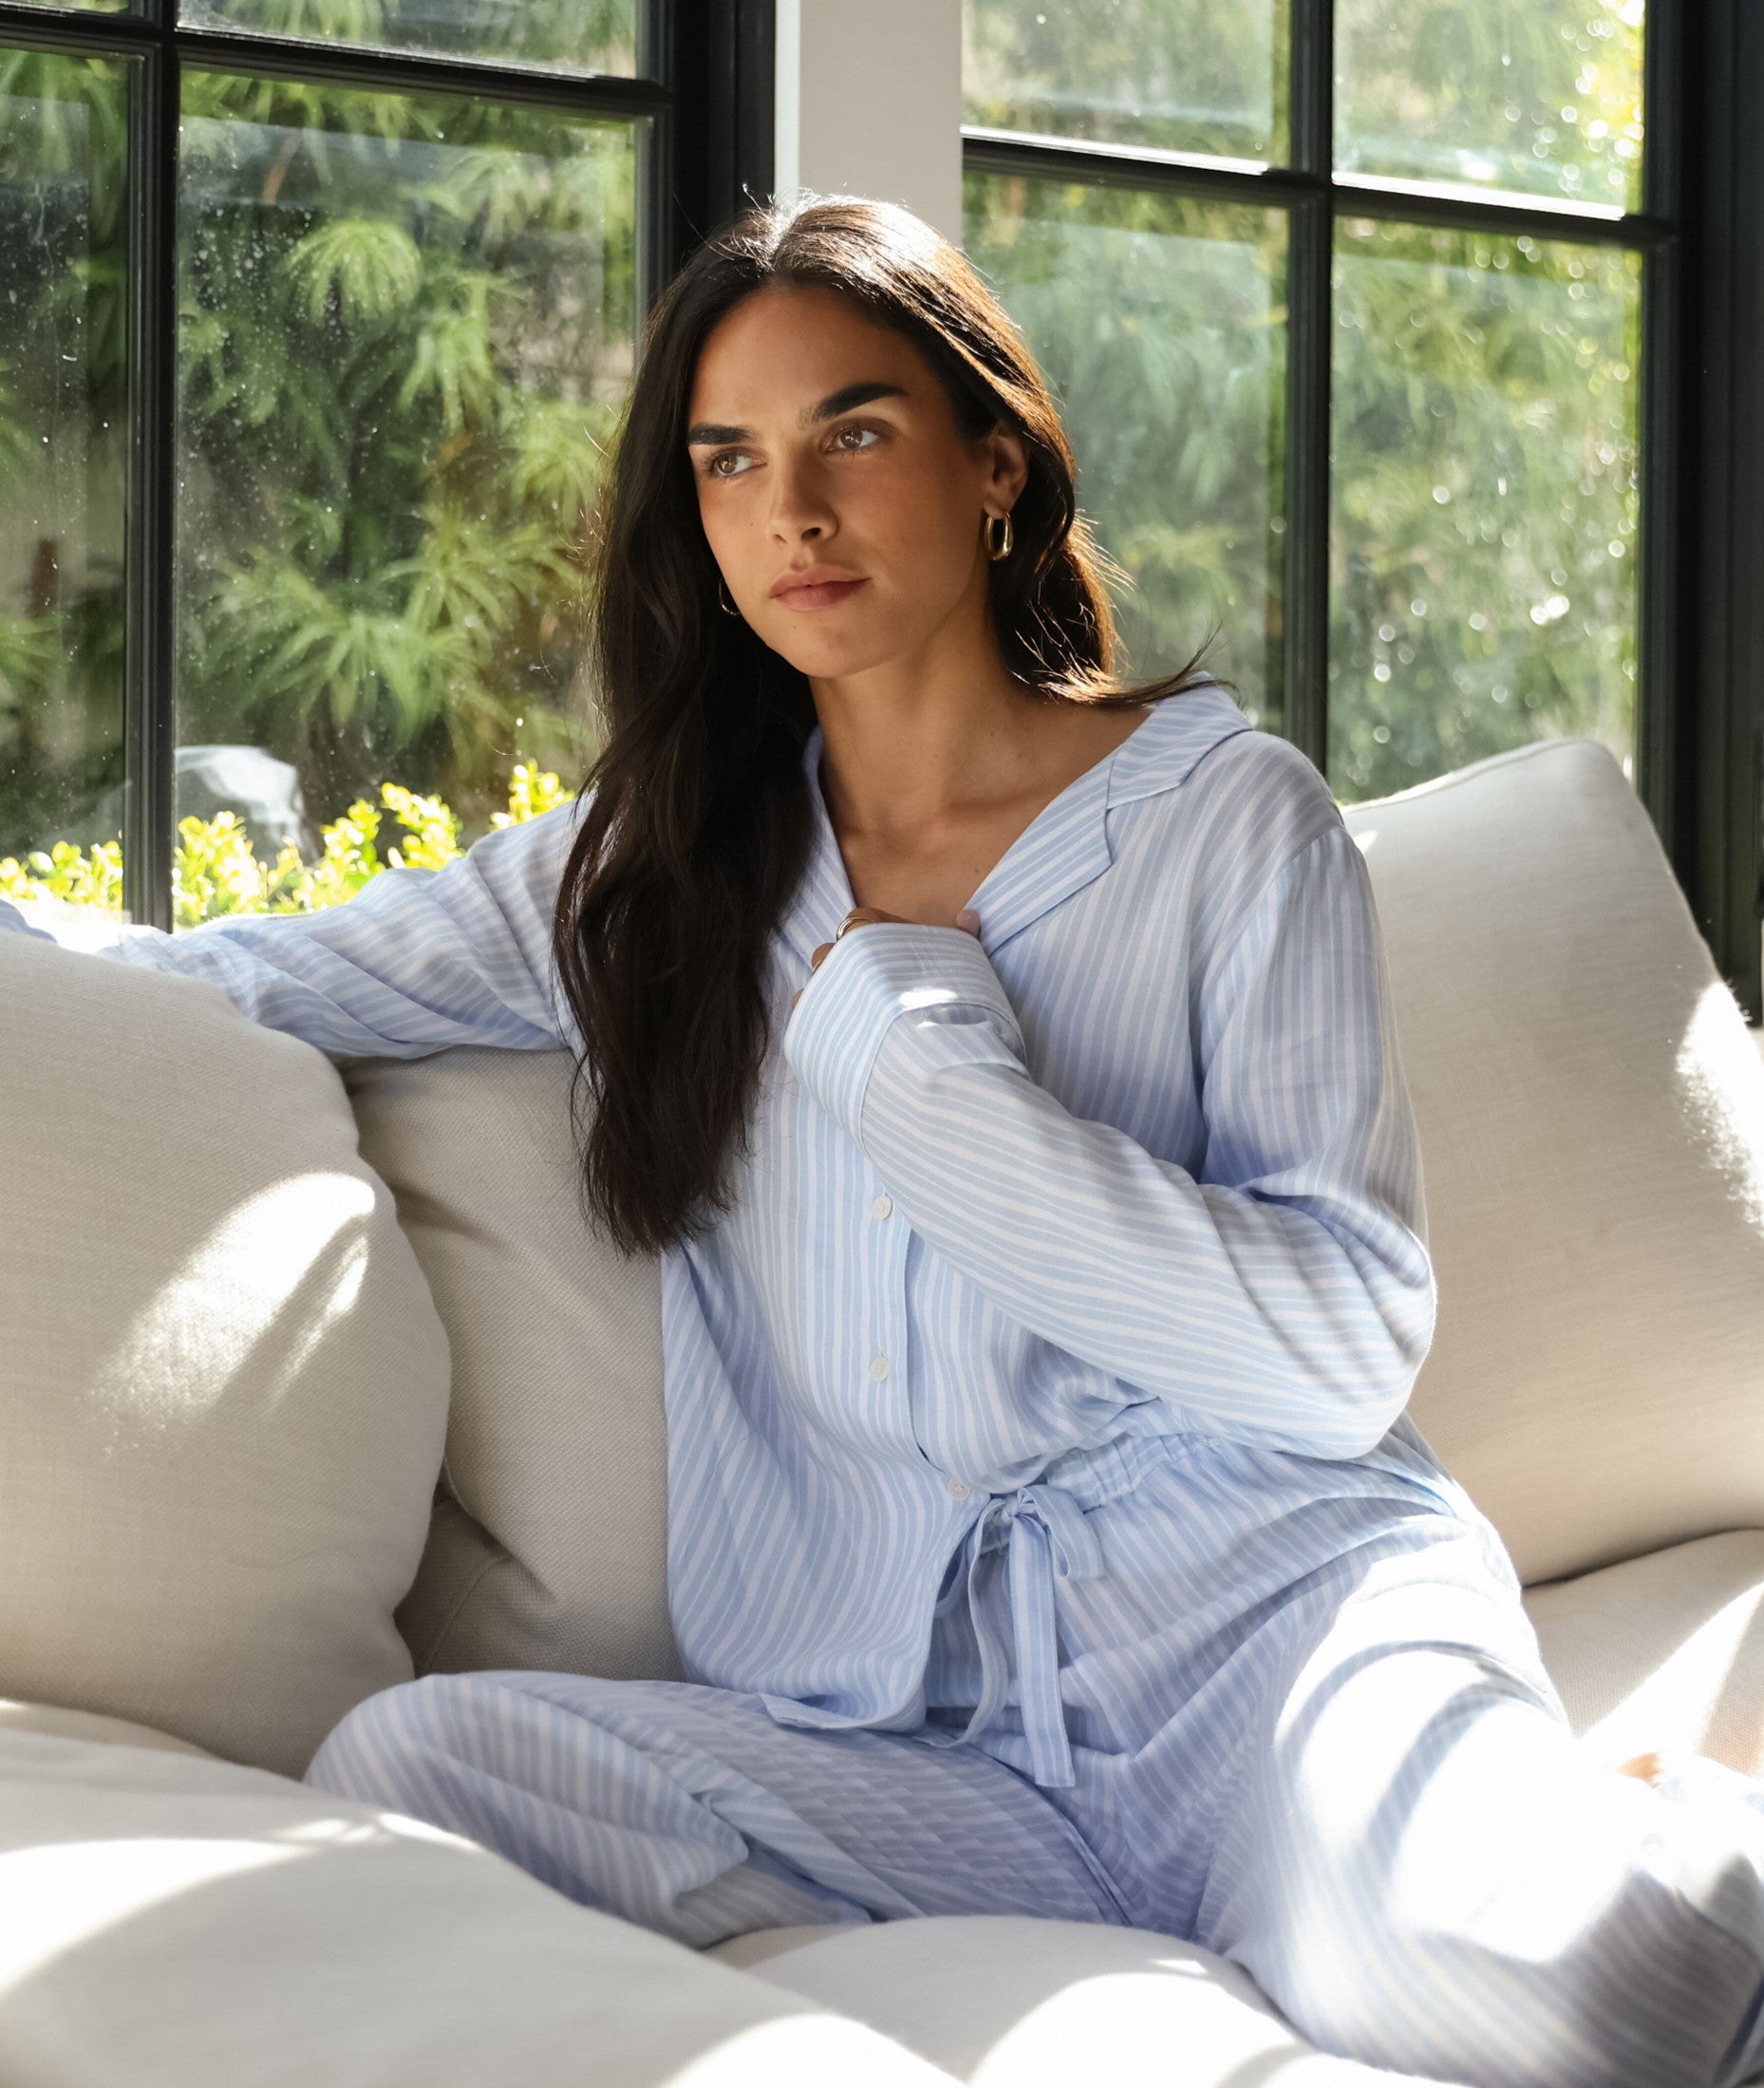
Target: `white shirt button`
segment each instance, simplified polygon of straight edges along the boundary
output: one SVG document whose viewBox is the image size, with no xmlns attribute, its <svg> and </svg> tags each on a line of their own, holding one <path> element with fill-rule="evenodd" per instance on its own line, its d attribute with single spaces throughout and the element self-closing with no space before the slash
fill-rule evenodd
<svg viewBox="0 0 1764 2088">
<path fill-rule="evenodd" d="M 873 1358 L 870 1367 L 870 1374 L 873 1379 L 879 1382 L 887 1378 L 890 1370 L 889 1360 L 885 1354 L 879 1354 Z"/>
<path fill-rule="evenodd" d="M 948 1493 L 954 1498 L 960 1500 L 969 1498 L 972 1490 L 966 1483 L 957 1478 L 952 1478 L 948 1483 Z"/>
<path fill-rule="evenodd" d="M 873 1216 L 877 1220 L 885 1220 L 891 1214 L 892 1207 L 891 1198 L 885 1194 L 875 1197 L 872 1207 Z"/>
</svg>

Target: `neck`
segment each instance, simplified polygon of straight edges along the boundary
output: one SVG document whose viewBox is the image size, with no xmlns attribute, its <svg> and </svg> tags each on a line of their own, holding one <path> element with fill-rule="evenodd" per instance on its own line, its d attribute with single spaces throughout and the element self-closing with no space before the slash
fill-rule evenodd
<svg viewBox="0 0 1764 2088">
<path fill-rule="evenodd" d="M 954 809 L 1012 795 L 1031 781 L 1039 759 L 1032 726 L 1047 705 L 1014 682 L 1005 669 L 983 609 L 981 614 L 935 634 L 913 652 L 847 677 L 811 678 L 811 690 L 824 738 L 822 785 L 835 831 L 885 835 L 922 832 Z"/>
</svg>

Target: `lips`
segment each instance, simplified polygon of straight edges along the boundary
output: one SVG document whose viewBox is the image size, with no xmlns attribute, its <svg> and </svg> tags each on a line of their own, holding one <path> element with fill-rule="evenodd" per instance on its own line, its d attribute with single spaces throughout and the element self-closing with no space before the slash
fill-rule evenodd
<svg viewBox="0 0 1764 2088">
<path fill-rule="evenodd" d="M 801 611 L 820 611 L 835 607 L 869 583 L 864 576 L 848 577 L 830 574 L 823 578 L 805 575 L 800 579 L 793 579 L 774 588 L 773 595 L 785 607 Z"/>
</svg>

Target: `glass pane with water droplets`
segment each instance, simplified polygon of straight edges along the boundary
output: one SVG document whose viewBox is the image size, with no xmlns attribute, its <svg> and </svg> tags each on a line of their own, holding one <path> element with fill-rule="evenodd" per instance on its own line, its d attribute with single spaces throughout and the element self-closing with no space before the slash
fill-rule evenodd
<svg viewBox="0 0 1764 2088">
<path fill-rule="evenodd" d="M 180 18 L 187 26 L 254 31 L 323 43 L 582 72 L 630 75 L 638 63 L 638 0 L 181 0 Z"/>
<path fill-rule="evenodd" d="M 1284 158 L 1287 0 L 965 0 L 963 74 L 965 122 L 972 124 L 1144 148 L 1263 160 Z"/>
<path fill-rule="evenodd" d="M 128 451 L 125 285 L 127 68 L 125 61 L 0 50 L 0 895 L 25 879 L 52 882 L 60 896 L 121 908 L 125 481 Z M 75 875 L 29 859 L 59 845 L 66 852 L 103 848 Z"/>
<path fill-rule="evenodd" d="M 356 871 L 395 848 L 419 866 L 489 828 L 520 764 L 579 782 L 590 752 L 585 662 L 590 517 L 634 361 L 637 125 L 450 96 L 412 96 L 186 71 L 181 125 L 177 716 L 178 816 L 209 823 L 230 809 L 247 828 L 260 870 L 291 849 L 310 870 L 334 821 Z M 227 909 L 226 893 L 194 889 L 238 875 L 242 904 L 266 902 L 262 878 L 208 840 L 178 870 L 180 917 Z M 386 785 L 442 802 L 422 845 L 391 813 Z"/>
<path fill-rule="evenodd" d="M 1337 0 L 1336 161 L 1340 168 L 1375 176 L 1487 188 L 1632 210 L 1640 206 L 1642 131 L 1643 0 Z"/>
<path fill-rule="evenodd" d="M 1077 456 L 1079 506 L 1118 569 L 1117 623 L 1136 678 L 1176 669 L 1216 630 L 1209 666 L 1233 683 L 1254 722 L 1278 726 L 1286 239 L 1285 214 L 1154 193 L 977 174 L 966 180 L 966 247 L 1023 330 L 1056 394 Z"/>
<path fill-rule="evenodd" d="M 1335 262 L 1332 580 L 1328 777 L 1342 800 L 1383 795 L 1540 737 L 1581 733 L 1603 741 L 1632 774 L 1637 652 L 1637 432 L 1640 256 L 1614 248 L 1342 220 Z"/>
</svg>

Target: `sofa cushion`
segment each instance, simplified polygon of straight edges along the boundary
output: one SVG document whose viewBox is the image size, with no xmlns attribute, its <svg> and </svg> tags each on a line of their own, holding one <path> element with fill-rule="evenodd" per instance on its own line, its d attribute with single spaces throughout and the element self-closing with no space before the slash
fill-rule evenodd
<svg viewBox="0 0 1764 2088">
<path fill-rule="evenodd" d="M 478 2088 L 504 2082 L 531 2088 L 933 2088 L 947 2078 L 868 2029 L 633 1927 L 574 1906 L 499 1859 L 450 1835 L 252 1770 L 172 1754 L 0 1734 L 0 2080 L 81 2088 Z"/>
<path fill-rule="evenodd" d="M 251 1025 L 216 988 L 0 934 L 0 1111 L 6 1163 L 0 1250 L 0 1693 L 143 1722 L 231 1759 L 299 1773 L 334 1722 L 367 1694 L 409 1677 L 411 1662 L 392 1620 L 421 1554 L 443 1436 L 447 1392 L 446 1340 L 386 1190 L 360 1158 L 353 1121 L 336 1071 L 311 1047 Z"/>
<path fill-rule="evenodd" d="M 657 1261 L 619 1256 L 585 1222 L 577 1186 L 567 1055 L 463 1048 L 411 1062 L 357 1062 L 345 1069 L 366 1157 L 388 1182 L 450 1336 L 454 1377 L 443 1483 L 421 1571 L 400 1616 L 421 1671 L 509 1667 L 551 1668 L 615 1677 L 675 1677 L 680 1671 L 666 1603 L 666 1454 Z"/>
<path fill-rule="evenodd" d="M 1673 1749 L 1709 1755 L 1750 1776 L 1764 1777 L 1764 1531 L 1747 1530 L 1699 1539 L 1576 1578 L 1530 1589 L 1526 1600 L 1550 1671 L 1577 1731 L 1601 1759 L 1617 1765 L 1647 1751 Z"/>
<path fill-rule="evenodd" d="M 1644 811 L 1611 754 L 1588 739 L 1529 745 L 1392 798 L 1347 808 L 1346 821 L 1365 854 L 1386 943 L 1402 1055 L 1418 1119 L 1439 1307 L 1436 1341 L 1414 1391 L 1414 1418 L 1500 1530 L 1525 1580 L 1551 1579 L 1720 1530 L 1764 1524 L 1764 1063 L 1694 921 Z"/>
<path fill-rule="evenodd" d="M 74 1740 L 107 1744 L 144 1747 L 213 1759 L 205 1751 L 162 1731 L 131 1721 L 67 1708 L 0 1699 L 0 1739 L 16 1735 Z"/>
<path fill-rule="evenodd" d="M 1074 2083 L 1105 2083 L 1111 2088 L 1239 2088 L 1278 2081 L 1280 2088 L 1389 2088 L 1416 2078 L 1321 2054 L 1294 2031 L 1242 1970 L 1195 1947 L 1140 1930 L 1018 1917 L 929 1917 L 859 1928 L 773 1932 L 792 1945 L 786 1949 L 755 1948 L 767 1938 L 739 1939 L 715 1953 L 807 2000 L 860 2019 L 976 2088 L 1071 2088 Z"/>
</svg>

